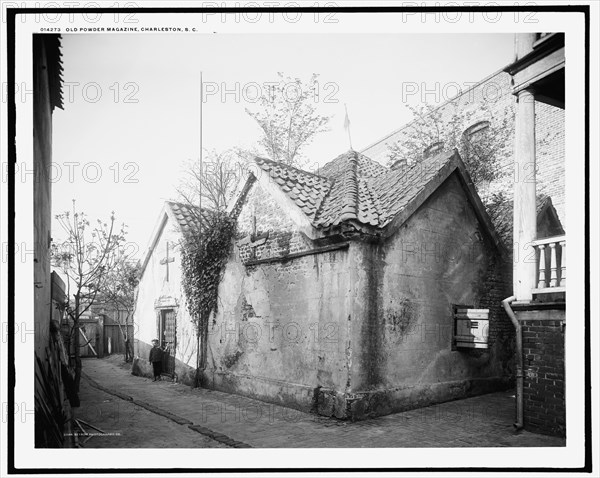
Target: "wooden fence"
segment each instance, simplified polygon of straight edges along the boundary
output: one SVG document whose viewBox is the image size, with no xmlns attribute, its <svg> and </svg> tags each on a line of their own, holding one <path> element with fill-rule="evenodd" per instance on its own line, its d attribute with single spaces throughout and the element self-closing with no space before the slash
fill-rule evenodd
<svg viewBox="0 0 600 478">
<path fill-rule="evenodd" d="M 112 354 L 125 354 L 125 341 L 123 334 L 126 330 L 126 326 L 117 324 L 108 324 L 104 323 L 104 331 L 103 350 L 105 355 Z M 133 347 L 133 325 L 127 325 L 127 332 L 130 342 L 131 350 Z M 109 351 L 109 339 L 111 347 Z"/>
</svg>

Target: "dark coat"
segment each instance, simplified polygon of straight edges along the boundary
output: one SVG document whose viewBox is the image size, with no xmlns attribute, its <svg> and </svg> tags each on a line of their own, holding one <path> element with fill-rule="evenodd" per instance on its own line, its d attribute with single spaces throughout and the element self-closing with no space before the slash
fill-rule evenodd
<svg viewBox="0 0 600 478">
<path fill-rule="evenodd" d="M 158 347 L 153 347 L 150 352 L 149 357 L 149 361 L 152 362 L 158 362 L 162 361 L 162 359 L 163 351 Z"/>
</svg>

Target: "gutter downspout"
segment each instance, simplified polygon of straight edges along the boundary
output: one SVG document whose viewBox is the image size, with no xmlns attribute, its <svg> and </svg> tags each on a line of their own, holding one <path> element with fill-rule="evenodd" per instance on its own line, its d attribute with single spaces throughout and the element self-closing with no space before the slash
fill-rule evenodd
<svg viewBox="0 0 600 478">
<path fill-rule="evenodd" d="M 517 357 L 516 364 L 516 380 L 517 384 L 516 401 L 516 409 L 517 419 L 514 426 L 517 431 L 523 429 L 523 365 L 522 330 L 521 325 L 510 305 L 517 298 L 514 296 L 510 296 L 502 301 L 502 304 L 507 314 L 511 320 L 515 328 L 516 336 L 516 353 Z"/>
</svg>

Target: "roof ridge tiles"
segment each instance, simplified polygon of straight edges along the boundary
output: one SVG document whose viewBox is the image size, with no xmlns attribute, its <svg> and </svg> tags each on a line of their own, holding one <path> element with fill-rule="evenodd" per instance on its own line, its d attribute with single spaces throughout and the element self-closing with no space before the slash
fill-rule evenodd
<svg viewBox="0 0 600 478">
<path fill-rule="evenodd" d="M 256 156 L 254 161 L 260 164 L 262 162 L 272 165 L 287 169 L 304 174 L 305 175 L 312 176 L 322 180 L 330 180 L 323 176 L 302 169 L 297 167 L 286 164 L 285 163 L 262 157 Z"/>
<path fill-rule="evenodd" d="M 330 186 L 327 190 L 320 202 L 317 206 L 316 209 L 314 216 L 314 224 L 318 224 L 321 218 L 321 213 L 323 212 L 325 203 L 327 202 L 329 198 L 331 193 L 335 187 L 336 185 L 336 180 L 332 180 Z"/>
<path fill-rule="evenodd" d="M 350 154 L 348 160 L 345 173 L 344 174 L 344 204 L 341 211 L 339 219 L 339 222 L 350 219 L 357 219 L 357 208 L 359 196 L 357 174 L 358 158 L 356 152 L 352 151 L 353 154 Z"/>
<path fill-rule="evenodd" d="M 370 198 L 369 212 L 371 212 L 375 217 L 377 224 L 370 224 L 373 225 L 379 225 L 382 213 L 381 203 L 378 196 L 375 192 L 370 183 L 366 178 L 361 178 L 360 183 L 363 184 L 366 192 Z"/>
</svg>

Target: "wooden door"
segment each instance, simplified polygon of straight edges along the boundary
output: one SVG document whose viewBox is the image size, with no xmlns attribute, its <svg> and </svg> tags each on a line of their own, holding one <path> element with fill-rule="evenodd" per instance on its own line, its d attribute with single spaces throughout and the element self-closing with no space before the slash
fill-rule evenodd
<svg viewBox="0 0 600 478">
<path fill-rule="evenodd" d="M 175 311 L 172 309 L 161 310 L 160 328 L 159 335 L 160 345 L 163 351 L 163 361 L 162 366 L 163 374 L 173 377 L 175 369 L 176 334 L 176 320 Z"/>
</svg>

